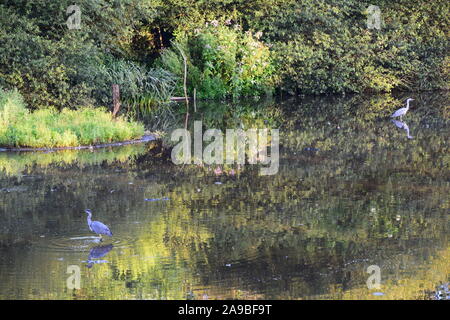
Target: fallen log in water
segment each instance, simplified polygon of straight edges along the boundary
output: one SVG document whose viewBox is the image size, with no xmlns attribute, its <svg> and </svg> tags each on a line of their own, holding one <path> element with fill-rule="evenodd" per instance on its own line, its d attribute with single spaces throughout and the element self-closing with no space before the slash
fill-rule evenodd
<svg viewBox="0 0 450 320">
<path fill-rule="evenodd" d="M 144 135 L 142 138 L 138 139 L 119 142 L 110 143 L 94 145 L 85 146 L 67 147 L 41 148 L 0 148 L 0 152 L 13 151 L 18 152 L 41 151 L 48 151 L 71 150 L 94 149 L 110 147 L 120 146 L 147 142 L 157 140 L 157 137 L 154 135 Z"/>
<path fill-rule="evenodd" d="M 186 99 L 186 97 L 172 97 L 171 96 L 170 101 L 185 101 Z M 188 100 L 192 100 L 192 98 L 191 97 L 187 97 Z"/>
</svg>

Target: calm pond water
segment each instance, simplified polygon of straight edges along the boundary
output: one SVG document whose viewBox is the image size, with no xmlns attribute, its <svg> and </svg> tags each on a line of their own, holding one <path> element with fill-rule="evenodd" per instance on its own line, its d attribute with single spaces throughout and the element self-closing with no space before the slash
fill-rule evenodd
<svg viewBox="0 0 450 320">
<path fill-rule="evenodd" d="M 279 102 L 273 101 L 251 102 L 230 106 L 205 102 L 198 106 L 201 111 L 190 119 L 202 119 L 205 128 L 267 127 L 280 129 L 280 166 L 277 175 L 259 176 L 259 165 L 217 166 L 174 165 L 159 142 L 94 151 L 76 151 L 40 153 L 0 153 L 0 299 L 429 299 L 446 296 L 450 279 L 449 214 L 450 210 L 449 99 L 444 93 L 428 93 L 423 95 L 413 94 L 412 108 L 400 124 L 392 122 L 387 115 L 401 106 L 406 96 L 392 98 L 388 96 L 327 98 L 308 98 Z M 85 208 L 92 209 L 94 219 L 108 224 L 115 235 L 101 243 L 87 228 Z M 379 266 L 381 287 L 368 289 L 368 266 Z M 80 289 L 68 289 L 67 280 L 78 266 L 80 271 Z M 172 119 L 183 126 L 182 114 L 169 114 L 161 122 Z"/>
</svg>

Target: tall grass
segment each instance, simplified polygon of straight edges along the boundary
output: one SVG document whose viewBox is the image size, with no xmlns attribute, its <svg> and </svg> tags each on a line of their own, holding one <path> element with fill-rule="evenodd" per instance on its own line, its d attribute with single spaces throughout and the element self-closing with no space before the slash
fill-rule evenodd
<svg viewBox="0 0 450 320">
<path fill-rule="evenodd" d="M 36 148 L 53 147 L 70 147 L 128 140 L 141 137 L 144 133 L 144 128 L 142 124 L 134 121 L 128 121 L 124 118 L 120 117 L 113 119 L 111 113 L 102 108 L 83 107 L 76 110 L 64 109 L 60 112 L 55 109 L 48 108 L 30 112 L 26 109 L 20 94 L 16 91 L 6 91 L 0 90 L 0 146 L 7 147 L 32 147 Z"/>
<path fill-rule="evenodd" d="M 15 89 L 11 91 L 6 91 L 0 88 L 0 133 L 5 129 L 8 123 L 18 121 L 16 120 L 20 118 L 27 112 L 23 98 L 19 92 Z"/>
<path fill-rule="evenodd" d="M 121 89 L 122 103 L 126 109 L 128 114 L 136 115 L 141 114 L 146 114 L 159 105 L 169 102 L 174 90 L 176 86 L 176 77 L 171 73 L 160 68 L 148 69 L 131 61 L 119 60 L 108 61 L 107 72 L 112 82 L 119 85 Z"/>
</svg>

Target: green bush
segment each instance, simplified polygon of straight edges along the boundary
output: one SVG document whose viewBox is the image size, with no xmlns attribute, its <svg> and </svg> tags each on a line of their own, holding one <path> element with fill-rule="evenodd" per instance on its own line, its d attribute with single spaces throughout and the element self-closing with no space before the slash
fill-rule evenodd
<svg viewBox="0 0 450 320">
<path fill-rule="evenodd" d="M 183 84 L 184 70 L 183 53 L 186 57 L 188 65 L 188 77 L 187 82 L 189 93 L 191 96 L 195 87 L 198 98 L 220 99 L 230 95 L 234 98 L 248 96 L 259 96 L 272 92 L 274 85 L 274 70 L 269 49 L 259 39 L 261 33 L 243 32 L 239 25 L 227 25 L 214 20 L 203 27 L 190 32 L 179 33 L 173 43 L 173 47 L 163 51 L 161 58 L 161 65 L 179 77 L 178 93 L 183 95 Z"/>
<path fill-rule="evenodd" d="M 133 58 L 132 45 L 136 27 L 138 29 L 142 19 L 150 20 L 153 13 L 150 2 L 143 3 L 138 0 L 100 1 L 81 0 L 76 2 L 81 10 L 81 25 L 79 30 L 70 30 L 66 25 L 68 15 L 65 10 L 74 2 L 69 0 L 54 1 L 50 0 L 31 1 L 23 0 L 4 0 L 0 6 L 0 85 L 6 88 L 18 88 L 28 105 L 34 109 L 50 107 L 61 109 L 67 107 L 74 108 L 79 105 L 110 105 L 112 80 L 105 71 L 105 66 L 111 56 Z"/>
<path fill-rule="evenodd" d="M 0 146 L 7 147 L 70 147 L 84 145 L 89 145 L 128 140 L 141 137 L 145 131 L 142 124 L 132 121 L 128 121 L 121 117 L 113 119 L 111 113 L 101 108 L 83 107 L 76 110 L 64 109 L 60 112 L 53 108 L 47 108 L 29 112 L 25 107 L 22 99 L 17 91 L 8 91 L 0 90 Z"/>
<path fill-rule="evenodd" d="M 77 0 L 82 12 L 81 30 L 69 30 L 65 24 L 68 17 L 65 9 L 74 2 L 69 0 L 51 1 L 3 0 L 0 5 L 0 86 L 10 89 L 17 88 L 31 108 L 75 108 L 80 105 L 111 105 L 111 84 L 122 81 L 124 103 L 132 111 L 152 108 L 171 94 L 175 86 L 177 95 L 183 95 L 183 60 L 179 50 L 186 54 L 188 61 L 188 94 L 192 95 L 195 87 L 199 98 L 213 98 L 259 96 L 277 89 L 284 92 L 313 94 L 355 92 L 388 92 L 394 90 L 420 90 L 449 89 L 450 66 L 448 32 L 450 9 L 447 0 L 424 1 L 350 0 L 221 0 L 199 1 L 173 0 L 159 1 L 121 0 Z M 369 30 L 366 25 L 369 4 L 381 7 L 382 30 Z M 154 77 L 157 81 L 149 80 L 145 89 L 136 86 L 140 79 Z M 158 64 L 164 69 L 149 69 L 162 51 Z M 128 83 L 126 76 L 135 71 L 135 83 Z M 177 77 L 176 86 L 172 74 Z"/>
<path fill-rule="evenodd" d="M 293 94 L 300 93 L 310 93 L 314 94 L 352 92 L 388 92 L 394 89 L 414 90 L 449 89 L 448 43 L 449 6 L 446 0 L 439 0 L 431 2 L 419 1 L 363 1 L 305 0 L 301 1 L 279 0 L 278 5 L 263 11 L 259 19 L 250 21 L 250 26 L 264 31 L 264 40 L 272 46 L 283 89 Z M 381 11 L 382 23 L 381 30 L 367 28 L 367 9 L 371 5 L 378 5 Z"/>
</svg>

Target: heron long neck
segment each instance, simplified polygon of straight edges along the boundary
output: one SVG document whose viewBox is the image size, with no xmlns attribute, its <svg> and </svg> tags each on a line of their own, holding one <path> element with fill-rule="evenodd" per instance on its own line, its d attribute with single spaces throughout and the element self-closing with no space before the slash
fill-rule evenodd
<svg viewBox="0 0 450 320">
<path fill-rule="evenodd" d="M 406 108 L 408 111 L 409 107 L 410 100 L 407 100 L 407 104 Z"/>
<path fill-rule="evenodd" d="M 88 212 L 87 222 L 89 226 L 90 226 L 92 222 L 91 219 L 91 215 L 93 214 L 89 213 Z"/>
</svg>

